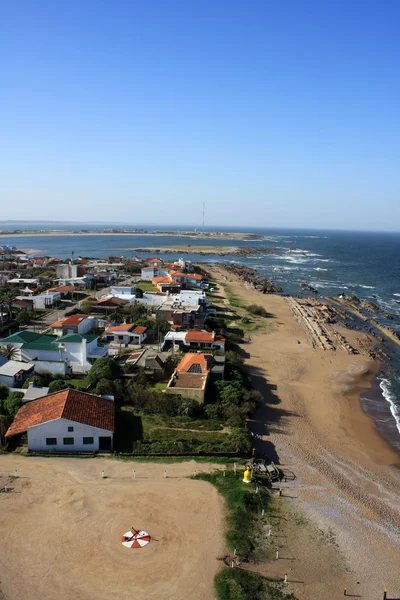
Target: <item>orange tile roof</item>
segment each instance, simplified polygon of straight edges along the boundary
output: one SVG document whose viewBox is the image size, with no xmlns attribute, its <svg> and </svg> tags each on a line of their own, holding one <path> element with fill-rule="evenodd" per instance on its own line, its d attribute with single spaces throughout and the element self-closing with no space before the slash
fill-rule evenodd
<svg viewBox="0 0 400 600">
<path fill-rule="evenodd" d="M 163 263 L 162 259 L 156 258 L 150 258 L 145 261 L 147 262 L 152 262 L 152 263 L 156 262 Z"/>
<path fill-rule="evenodd" d="M 195 353 L 187 353 L 182 359 L 175 369 L 179 372 L 188 372 L 193 365 L 198 364 L 200 365 L 201 371 L 204 374 L 208 372 L 211 368 L 212 356 L 211 354 Z"/>
<path fill-rule="evenodd" d="M 50 327 L 55 328 L 63 327 L 65 325 L 77 325 L 83 320 L 87 319 L 88 315 L 79 314 L 75 314 L 70 316 L 55 322 L 55 323 L 51 324 Z"/>
<path fill-rule="evenodd" d="M 154 284 L 161 283 L 171 283 L 171 281 L 169 277 L 167 276 L 163 276 L 159 277 L 155 277 L 152 279 L 152 283 Z"/>
<path fill-rule="evenodd" d="M 44 423 L 62 418 L 109 431 L 114 431 L 114 403 L 101 397 L 76 390 L 67 389 L 26 403 L 20 408 L 12 424 L 6 433 L 6 437 L 8 437 L 26 432 L 29 428 Z"/>
<path fill-rule="evenodd" d="M 214 335 L 212 332 L 193 330 L 189 330 L 187 334 L 186 335 L 185 341 L 188 342 L 207 342 L 212 343 L 214 340 Z"/>
<path fill-rule="evenodd" d="M 144 326 L 138 326 L 131 332 L 138 335 L 145 333 L 144 332 L 148 329 Z"/>
<path fill-rule="evenodd" d="M 134 324 L 125 323 L 114 326 L 112 326 L 106 329 L 106 332 L 130 332 L 131 330 L 134 326 Z"/>
<path fill-rule="evenodd" d="M 203 276 L 200 274 L 187 274 L 186 276 L 189 278 L 200 280 L 202 280 Z"/>
<path fill-rule="evenodd" d="M 130 301 L 121 298 L 113 297 L 107 297 L 109 298 L 105 298 L 98 300 L 96 304 L 99 305 L 105 304 L 109 303 L 113 305 L 119 305 L 128 304 L 129 302 Z"/>
<path fill-rule="evenodd" d="M 186 277 L 186 274 L 185 273 L 177 272 L 174 271 L 168 274 L 171 277 Z"/>
</svg>

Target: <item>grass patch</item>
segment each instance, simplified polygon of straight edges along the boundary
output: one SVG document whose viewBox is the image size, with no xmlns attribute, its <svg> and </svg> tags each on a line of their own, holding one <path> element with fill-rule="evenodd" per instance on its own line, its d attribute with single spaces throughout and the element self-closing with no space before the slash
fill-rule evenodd
<svg viewBox="0 0 400 600">
<path fill-rule="evenodd" d="M 178 429 L 193 429 L 203 431 L 220 431 L 224 426 L 218 420 L 212 419 L 197 419 L 190 417 L 181 416 L 173 417 L 164 417 L 157 415 L 151 415 L 144 417 L 149 425 L 151 424 L 155 427 L 164 427 Z"/>
<path fill-rule="evenodd" d="M 143 292 L 156 292 L 157 290 L 153 285 L 151 281 L 147 281 L 141 280 L 137 282 L 136 283 L 136 287 L 137 287 L 143 290 Z"/>
<path fill-rule="evenodd" d="M 264 488 L 260 487 L 256 495 L 254 486 L 243 483 L 241 472 L 226 471 L 225 477 L 221 471 L 209 474 L 199 473 L 196 478 L 212 483 L 224 497 L 227 510 L 226 522 L 227 522 L 226 540 L 228 547 L 233 554 L 234 549 L 241 559 L 251 560 L 255 549 L 253 542 L 255 532 L 261 528 L 261 512 L 263 508 L 267 516 L 272 517 L 273 511 L 270 507 L 270 495 Z M 297 600 L 293 594 L 286 594 L 282 589 L 282 582 L 265 578 L 257 573 L 251 572 L 244 569 L 224 567 L 215 577 L 215 587 L 218 600 Z"/>
<path fill-rule="evenodd" d="M 166 389 L 168 384 L 168 382 L 159 381 L 161 382 L 156 382 L 151 385 L 152 389 L 162 391 Z"/>
<path fill-rule="evenodd" d="M 273 600 L 297 600 L 293 594 L 286 594 L 281 588 L 281 582 L 274 582 L 256 573 L 238 569 L 230 569 L 226 568 L 219 572 L 215 578 L 215 587 L 218 600 L 266 600 L 267 598 Z"/>
</svg>

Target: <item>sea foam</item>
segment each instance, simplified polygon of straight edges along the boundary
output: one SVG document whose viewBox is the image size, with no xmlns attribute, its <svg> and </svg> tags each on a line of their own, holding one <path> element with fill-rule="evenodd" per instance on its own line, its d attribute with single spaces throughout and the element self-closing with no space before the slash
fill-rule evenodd
<svg viewBox="0 0 400 600">
<path fill-rule="evenodd" d="M 386 379 L 382 378 L 379 385 L 382 391 L 382 394 L 389 404 L 390 406 L 390 410 L 396 422 L 396 426 L 400 434 L 400 409 L 398 405 L 394 401 L 394 396 L 390 388 L 390 382 Z"/>
</svg>

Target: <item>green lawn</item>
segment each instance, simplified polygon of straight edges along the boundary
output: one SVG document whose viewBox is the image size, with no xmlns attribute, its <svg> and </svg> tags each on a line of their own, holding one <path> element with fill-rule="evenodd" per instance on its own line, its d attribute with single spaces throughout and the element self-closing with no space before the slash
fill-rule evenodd
<svg viewBox="0 0 400 600">
<path fill-rule="evenodd" d="M 237 452 L 243 442 L 243 433 L 238 434 L 237 430 L 222 432 L 220 424 L 212 420 L 191 419 L 183 417 L 164 417 L 160 415 L 136 415 L 131 407 L 125 407 L 116 413 L 115 452 L 136 452 L 145 453 L 149 452 L 178 454 L 186 452 Z"/>
<path fill-rule="evenodd" d="M 145 292 L 154 292 L 158 290 L 153 286 L 153 285 L 151 281 L 145 281 L 141 280 L 136 283 L 136 287 L 140 288 L 141 289 Z"/>
</svg>

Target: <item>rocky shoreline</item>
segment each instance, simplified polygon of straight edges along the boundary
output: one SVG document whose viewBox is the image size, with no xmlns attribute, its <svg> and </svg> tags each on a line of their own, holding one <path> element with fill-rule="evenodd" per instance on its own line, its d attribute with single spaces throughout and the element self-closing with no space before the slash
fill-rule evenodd
<svg viewBox="0 0 400 600">
<path fill-rule="evenodd" d="M 203 256 L 213 255 L 224 256 L 236 256 L 244 258 L 259 255 L 267 255 L 285 252 L 285 250 L 281 248 L 259 247 L 232 247 L 225 250 L 221 249 L 222 250 L 211 250 L 207 249 L 203 250 L 199 250 L 197 246 L 194 250 L 190 250 L 190 245 L 189 245 L 181 249 L 176 248 L 160 247 L 134 248 L 135 252 L 146 253 L 169 253 L 185 255 L 186 254 L 197 254 Z"/>
<path fill-rule="evenodd" d="M 222 263 L 217 266 L 234 275 L 239 279 L 258 291 L 264 294 L 271 294 L 281 292 L 283 291 L 281 287 L 277 286 L 273 281 L 265 277 L 260 276 L 256 270 L 246 266 L 237 264 L 228 264 Z"/>
</svg>

